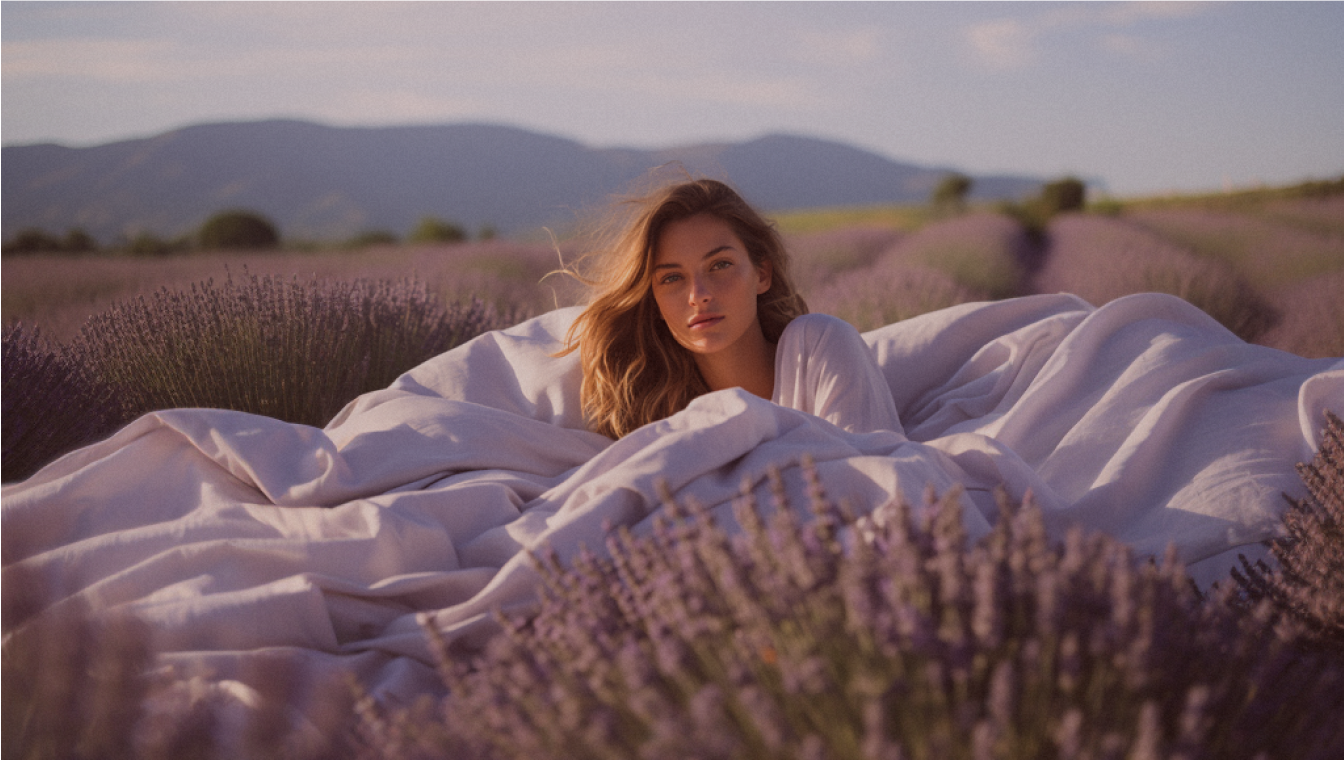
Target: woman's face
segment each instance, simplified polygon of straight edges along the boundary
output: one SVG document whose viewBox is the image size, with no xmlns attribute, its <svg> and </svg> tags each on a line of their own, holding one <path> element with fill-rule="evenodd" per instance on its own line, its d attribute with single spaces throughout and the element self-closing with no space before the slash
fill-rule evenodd
<svg viewBox="0 0 1344 760">
<path fill-rule="evenodd" d="M 713 355 L 735 347 L 744 348 L 742 341 L 763 341 L 757 316 L 757 296 L 771 288 L 770 263 L 764 262 L 760 268 L 753 265 L 745 246 L 726 222 L 707 213 L 666 224 L 656 242 L 653 261 L 652 290 L 661 314 L 678 343 L 697 355 Z"/>
</svg>

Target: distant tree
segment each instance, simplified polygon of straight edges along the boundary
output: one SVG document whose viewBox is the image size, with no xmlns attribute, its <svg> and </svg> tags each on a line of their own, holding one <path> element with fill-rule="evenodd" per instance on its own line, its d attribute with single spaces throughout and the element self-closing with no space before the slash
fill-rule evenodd
<svg viewBox="0 0 1344 760">
<path fill-rule="evenodd" d="M 937 211 L 956 213 L 964 209 L 966 199 L 973 185 L 973 179 L 963 174 L 954 172 L 944 177 L 935 188 L 931 198 L 932 204 Z"/>
<path fill-rule="evenodd" d="M 1047 216 L 1052 216 L 1058 213 L 1073 211 L 1079 211 L 1084 208 L 1086 196 L 1086 184 L 1076 177 L 1066 177 L 1061 179 L 1047 183 L 1041 190 L 1040 201 Z"/>
<path fill-rule="evenodd" d="M 73 228 L 68 231 L 61 243 L 63 250 L 71 253 L 90 252 L 98 249 L 98 244 L 96 240 L 84 230 L 79 228 Z"/>
<path fill-rule="evenodd" d="M 346 242 L 346 247 L 359 248 L 377 245 L 392 245 L 399 242 L 397 235 L 389 231 L 383 230 L 369 230 L 357 234 Z"/>
<path fill-rule="evenodd" d="M 129 242 L 125 249 L 128 255 L 140 257 L 157 257 L 170 255 L 175 252 L 176 248 L 173 244 L 148 231 L 142 231 L 134 236 Z"/>
<path fill-rule="evenodd" d="M 1081 180 L 1070 176 L 1047 183 L 1042 187 L 1038 195 L 1022 202 L 1001 202 L 998 208 L 1000 212 L 1015 218 L 1021 223 L 1028 234 L 1038 240 L 1045 234 L 1045 230 L 1051 218 L 1059 213 L 1082 210 L 1085 206 L 1086 194 L 1086 185 Z"/>
<path fill-rule="evenodd" d="M 274 224 L 262 215 L 246 210 L 229 210 L 215 214 L 204 223 L 197 234 L 199 245 L 203 248 L 238 248 L 255 249 L 272 248 L 279 244 L 279 234 Z"/>
<path fill-rule="evenodd" d="M 61 251 L 62 247 L 61 241 L 44 230 L 37 228 L 27 228 L 19 231 L 12 240 L 3 245 L 3 255 L 30 254 Z"/>
<path fill-rule="evenodd" d="M 483 241 L 493 240 L 498 235 L 496 228 L 492 225 L 486 224 L 480 228 L 477 234 L 477 239 Z"/>
<path fill-rule="evenodd" d="M 453 243 L 465 241 L 467 237 L 465 230 L 458 225 L 433 216 L 426 216 L 421 219 L 408 238 L 411 242 L 420 243 Z"/>
</svg>

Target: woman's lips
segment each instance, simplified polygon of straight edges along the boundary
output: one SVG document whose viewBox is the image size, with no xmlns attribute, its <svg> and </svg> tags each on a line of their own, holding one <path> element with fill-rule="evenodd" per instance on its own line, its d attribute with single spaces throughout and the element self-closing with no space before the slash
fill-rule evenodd
<svg viewBox="0 0 1344 760">
<path fill-rule="evenodd" d="M 717 324 L 725 318 L 724 315 L 713 314 L 698 316 L 692 319 L 689 324 L 689 329 L 695 330 L 706 329 Z"/>
</svg>

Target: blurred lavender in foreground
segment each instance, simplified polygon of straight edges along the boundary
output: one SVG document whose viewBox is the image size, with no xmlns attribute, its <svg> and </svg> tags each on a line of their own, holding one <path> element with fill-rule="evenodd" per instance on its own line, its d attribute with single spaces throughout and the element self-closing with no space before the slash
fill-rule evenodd
<svg viewBox="0 0 1344 760">
<path fill-rule="evenodd" d="M 48 611 L 42 618 L 31 617 L 42 605 L 42 582 L 36 573 L 19 573 L 10 568 L 5 574 L 3 669 L 3 757 L 30 760 L 119 759 L 165 760 L 227 758 L 254 760 L 324 760 L 350 756 L 347 726 L 353 697 L 344 684 L 323 684 L 307 678 L 281 651 L 253 659 L 242 674 L 252 686 L 242 702 L 237 689 L 210 682 L 209 674 L 155 665 L 152 630 L 130 613 L 111 611 L 96 617 L 74 606 Z M 308 716 L 296 722 L 297 709 Z"/>
<path fill-rule="evenodd" d="M 1233 569 L 1233 577 L 1252 601 L 1267 599 L 1292 619 L 1306 625 L 1311 634 L 1344 652 L 1344 421 L 1332 413 L 1327 413 L 1328 422 L 1320 449 L 1311 464 L 1299 465 L 1299 472 L 1310 493 L 1306 498 L 1290 501 L 1292 506 L 1284 518 L 1285 536 L 1268 542 L 1278 567 L 1273 569 L 1263 560 L 1252 565 L 1243 557 L 1241 571 Z"/>
<path fill-rule="evenodd" d="M 300 281 L 244 274 L 240 282 L 229 276 L 221 287 L 209 281 L 192 285 L 190 292 L 162 290 L 149 298 L 139 297 L 91 318 L 70 348 L 71 356 L 87 365 L 116 390 L 125 422 L 151 410 L 182 407 L 214 407 L 261 414 L 296 423 L 322 426 L 348 402 L 363 392 L 386 387 L 400 374 L 426 360 L 488 330 L 507 327 L 513 315 L 502 315 L 478 301 L 444 306 L 418 282 Z"/>
<path fill-rule="evenodd" d="M 3 421 L 3 481 L 8 482 L 26 478 L 56 455 L 95 441 L 109 434 L 118 424 L 111 388 L 94 376 L 80 363 L 71 361 L 57 348 L 46 342 L 38 331 L 20 322 L 3 328 L 3 389 L 0 393 L 3 405 L 0 417 Z"/>
<path fill-rule="evenodd" d="M 536 618 L 504 620 L 506 629 L 474 663 L 441 661 L 451 694 L 441 702 L 383 714 L 366 705 L 360 727 L 364 757 L 591 758 L 1334 758 L 1344 751 L 1344 662 L 1338 653 L 1308 649 L 1274 628 L 1264 606 L 1245 613 L 1222 597 L 1201 599 L 1176 562 L 1138 563 L 1119 541 L 1074 530 L 1058 548 L 1047 541 L 1037 508 L 1004 509 L 991 535 L 968 546 L 955 493 L 920 513 L 893 503 L 854 523 L 814 484 L 813 518 L 804 525 L 782 499 L 770 518 L 746 499 L 734 511 L 742 532 L 733 536 L 670 503 L 651 535 L 637 538 L 623 530 L 609 540 L 610 559 L 585 554 L 564 570 L 553 557 L 540 562 L 546 585 Z"/>
<path fill-rule="evenodd" d="M 1280 314 L 1225 261 L 1193 254 L 1190 250 L 1138 225 L 1125 221 L 1092 215 L 1068 214 L 1054 218 L 1048 226 L 1048 249 L 1043 265 L 1033 280 L 1037 292 L 1071 292 L 1098 306 L 1125 295 L 1144 292 L 1160 292 L 1179 296 L 1209 314 L 1244 340 L 1254 341 L 1278 321 Z"/>
</svg>

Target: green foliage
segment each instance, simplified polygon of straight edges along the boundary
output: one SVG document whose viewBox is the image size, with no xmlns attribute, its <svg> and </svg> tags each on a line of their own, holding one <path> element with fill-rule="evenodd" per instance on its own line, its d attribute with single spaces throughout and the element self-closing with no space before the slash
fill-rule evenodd
<svg viewBox="0 0 1344 760">
<path fill-rule="evenodd" d="M 345 242 L 345 247 L 352 248 L 361 248 L 382 245 L 394 245 L 398 243 L 399 239 L 396 234 L 386 230 L 370 230 L 359 233 Z"/>
<path fill-rule="evenodd" d="M 964 210 L 966 199 L 973 186 L 973 179 L 961 173 L 951 173 L 942 179 L 935 188 L 931 197 L 931 202 L 936 211 L 947 213 L 958 213 Z"/>
<path fill-rule="evenodd" d="M 468 238 L 464 229 L 458 225 L 433 216 L 426 216 L 420 220 L 408 237 L 409 241 L 415 243 L 452 243 L 463 242 Z"/>
<path fill-rule="evenodd" d="M 83 229 L 75 228 L 68 230 L 62 242 L 62 247 L 64 251 L 76 253 L 88 252 L 97 250 L 98 246 L 97 241 Z"/>
<path fill-rule="evenodd" d="M 1329 198 L 1344 194 L 1344 174 L 1338 178 L 1329 180 L 1314 180 L 1287 186 L 1259 188 L 1215 193 L 1161 196 L 1130 199 L 1123 202 L 1124 209 L 1187 208 L 1219 209 L 1233 211 L 1252 209 L 1271 201 L 1307 198 Z"/>
<path fill-rule="evenodd" d="M 1046 226 L 1053 217 L 1061 213 L 1083 210 L 1086 202 L 1086 185 L 1080 180 L 1074 177 L 1065 177 L 1045 184 L 1037 196 L 1022 202 L 1001 202 L 997 207 L 998 212 L 1016 219 L 1030 235 L 1039 240 L 1044 238 Z"/>
<path fill-rule="evenodd" d="M 186 249 L 185 241 L 171 241 L 165 240 L 151 232 L 144 231 L 139 233 L 129 241 L 125 249 L 126 254 L 137 257 L 160 257 L 172 255 Z"/>
<path fill-rule="evenodd" d="M 1079 211 L 1084 208 L 1086 197 L 1086 185 L 1079 179 L 1072 177 L 1066 177 L 1046 184 L 1042 189 L 1039 198 L 1044 213 L 1048 216 L 1071 211 Z"/>
<path fill-rule="evenodd" d="M 820 233 L 856 227 L 898 230 L 914 230 L 928 220 L 931 214 L 927 204 L 913 205 L 882 205 L 793 210 L 773 214 L 773 220 L 781 233 L 785 235 Z"/>
<path fill-rule="evenodd" d="M 198 243 L 202 248 L 213 249 L 218 248 L 263 249 L 276 247 L 279 243 L 279 234 L 273 223 L 262 215 L 246 210 L 229 210 L 215 214 L 206 221 L 197 233 Z"/>
<path fill-rule="evenodd" d="M 1089 203 L 1087 207 L 1088 211 L 1106 216 L 1120 216 L 1124 210 L 1124 204 L 1120 201 L 1113 198 L 1107 197 Z"/>
<path fill-rule="evenodd" d="M 3 251 L 5 255 L 52 252 L 60 250 L 60 241 L 45 231 L 37 228 L 29 228 L 21 230 L 11 241 L 4 244 Z"/>
<path fill-rule="evenodd" d="M 27 254 L 56 253 L 86 253 L 98 250 L 98 242 L 84 230 L 72 227 L 63 238 L 58 238 L 39 228 L 22 229 L 11 241 L 4 243 L 2 251 L 4 256 Z"/>
</svg>

